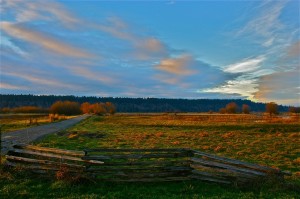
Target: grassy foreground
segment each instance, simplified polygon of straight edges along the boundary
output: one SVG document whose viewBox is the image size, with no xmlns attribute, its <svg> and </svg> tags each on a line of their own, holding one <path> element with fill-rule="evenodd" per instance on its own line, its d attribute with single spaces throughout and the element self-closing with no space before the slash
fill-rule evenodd
<svg viewBox="0 0 300 199">
<path fill-rule="evenodd" d="M 280 168 L 294 172 L 293 176 L 288 178 L 285 185 L 273 182 L 263 184 L 251 185 L 247 187 L 230 187 L 197 181 L 154 183 L 110 183 L 86 181 L 78 183 L 74 182 L 59 181 L 54 178 L 47 178 L 40 176 L 33 176 L 23 171 L 1 171 L 0 184 L 0 198 L 17 198 L 21 197 L 28 198 L 299 198 L 300 179 L 299 175 L 300 169 L 300 124 L 228 124 L 200 123 L 188 117 L 180 117 L 167 115 L 135 116 L 116 115 L 103 117 L 93 116 L 66 131 L 51 135 L 36 144 L 40 146 L 54 147 L 77 150 L 88 148 L 102 147 L 117 148 L 151 148 L 155 147 L 166 148 L 176 148 L 181 147 L 192 148 L 216 154 Z"/>
</svg>

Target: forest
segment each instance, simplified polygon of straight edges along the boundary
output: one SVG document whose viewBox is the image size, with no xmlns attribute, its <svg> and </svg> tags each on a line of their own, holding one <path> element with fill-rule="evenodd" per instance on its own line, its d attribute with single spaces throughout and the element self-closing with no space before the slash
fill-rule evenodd
<svg viewBox="0 0 300 199">
<path fill-rule="evenodd" d="M 115 97 L 107 97 L 67 96 L 45 95 L 21 95 L 5 94 L 1 94 L 0 97 L 1 101 L 0 108 L 14 108 L 22 106 L 34 106 L 47 109 L 51 107 L 52 104 L 58 101 L 68 101 L 77 102 L 80 104 L 87 102 L 92 104 L 97 103 L 102 103 L 109 102 L 113 103 L 116 107 L 116 112 L 219 112 L 220 109 L 224 107 L 229 103 L 233 102 L 237 104 L 238 108 L 238 111 L 242 111 L 243 105 L 247 105 L 251 112 L 265 112 L 266 103 L 254 102 L 249 100 L 239 99 L 178 99 L 156 98 L 137 98 Z M 281 105 L 278 105 L 278 112 L 287 112 L 290 107 Z"/>
</svg>

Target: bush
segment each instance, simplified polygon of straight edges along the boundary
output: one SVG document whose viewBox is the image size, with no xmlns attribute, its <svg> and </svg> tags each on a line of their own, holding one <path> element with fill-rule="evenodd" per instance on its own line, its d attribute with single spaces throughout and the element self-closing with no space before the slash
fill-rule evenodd
<svg viewBox="0 0 300 199">
<path fill-rule="evenodd" d="M 50 113 L 54 114 L 67 115 L 77 115 L 82 113 L 80 107 L 79 103 L 75 102 L 67 101 L 56 101 L 50 108 Z"/>
<path fill-rule="evenodd" d="M 84 113 L 92 113 L 100 115 L 108 113 L 110 114 L 114 114 L 116 111 L 116 107 L 110 102 L 103 103 L 99 103 L 91 104 L 87 102 L 85 102 L 81 104 L 81 111 Z"/>
</svg>

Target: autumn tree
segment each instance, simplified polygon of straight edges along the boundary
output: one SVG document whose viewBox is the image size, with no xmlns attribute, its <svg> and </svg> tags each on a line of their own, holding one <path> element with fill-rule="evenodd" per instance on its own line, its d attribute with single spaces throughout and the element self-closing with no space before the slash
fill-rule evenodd
<svg viewBox="0 0 300 199">
<path fill-rule="evenodd" d="M 274 102 L 269 102 L 271 103 L 267 103 L 266 106 L 266 112 L 270 114 L 271 117 L 273 114 L 278 114 L 278 105 Z"/>
<path fill-rule="evenodd" d="M 227 104 L 225 108 L 227 113 L 236 113 L 238 109 L 238 107 L 236 103 L 234 102 L 230 102 L 232 103 Z"/>
<path fill-rule="evenodd" d="M 102 115 L 106 113 L 106 111 L 105 104 L 103 103 L 94 103 L 96 104 L 92 104 L 91 107 L 93 113 L 98 115 Z"/>
<path fill-rule="evenodd" d="M 83 102 L 85 103 L 82 103 L 80 107 L 82 112 L 82 113 L 86 114 L 87 113 L 92 113 L 92 107 L 90 103 L 86 102 Z"/>
<path fill-rule="evenodd" d="M 81 111 L 79 103 L 75 102 L 67 101 L 56 101 L 50 108 L 50 113 L 56 114 L 67 115 L 76 115 L 81 114 Z"/>
<path fill-rule="evenodd" d="M 243 104 L 242 107 L 242 112 L 245 114 L 249 114 L 250 113 L 250 109 L 249 105 Z"/>
</svg>

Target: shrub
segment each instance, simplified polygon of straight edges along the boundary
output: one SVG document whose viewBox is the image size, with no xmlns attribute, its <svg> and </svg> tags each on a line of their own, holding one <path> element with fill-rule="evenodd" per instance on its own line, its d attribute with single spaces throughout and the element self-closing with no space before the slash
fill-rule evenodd
<svg viewBox="0 0 300 199">
<path fill-rule="evenodd" d="M 110 102 L 103 103 L 99 103 L 91 104 L 87 102 L 81 104 L 81 111 L 84 113 L 93 113 L 98 115 L 102 115 L 107 113 L 112 114 L 114 114 L 116 112 L 116 108 L 114 104 Z"/>
<path fill-rule="evenodd" d="M 56 114 L 67 115 L 76 115 L 81 114 L 81 111 L 80 106 L 77 102 L 65 101 L 56 101 L 50 108 L 50 113 Z"/>
</svg>

